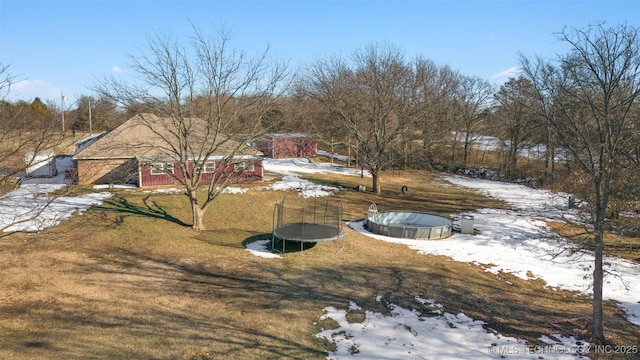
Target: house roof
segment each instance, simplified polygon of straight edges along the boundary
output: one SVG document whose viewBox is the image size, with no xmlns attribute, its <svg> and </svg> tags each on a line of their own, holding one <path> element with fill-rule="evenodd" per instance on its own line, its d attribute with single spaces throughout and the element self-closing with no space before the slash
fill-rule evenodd
<svg viewBox="0 0 640 360">
<path fill-rule="evenodd" d="M 182 144 L 188 143 L 191 149 L 182 154 L 190 158 L 200 158 L 201 149 L 208 149 L 209 157 L 227 156 L 237 149 L 239 142 L 219 133 L 211 132 L 207 135 L 207 124 L 204 120 L 197 118 L 185 118 L 180 121 L 147 113 L 143 113 L 133 117 L 114 129 L 74 156 L 74 159 L 82 160 L 97 159 L 158 158 L 177 158 L 180 133 L 178 129 L 184 126 L 185 130 L 181 133 L 188 137 L 188 141 L 183 141 Z M 236 152 L 236 156 L 259 156 L 263 154 L 255 148 L 246 147 Z"/>
<path fill-rule="evenodd" d="M 302 133 L 268 133 L 263 136 L 265 138 L 307 138 L 312 139 L 312 136 Z"/>
</svg>

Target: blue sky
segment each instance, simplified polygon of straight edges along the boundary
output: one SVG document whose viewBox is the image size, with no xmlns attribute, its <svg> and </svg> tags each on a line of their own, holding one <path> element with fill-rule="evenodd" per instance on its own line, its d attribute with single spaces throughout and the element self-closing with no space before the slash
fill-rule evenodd
<svg viewBox="0 0 640 360">
<path fill-rule="evenodd" d="M 582 27 L 598 21 L 605 21 L 612 26 L 622 23 L 640 27 L 640 0 L 451 0 L 398 1 L 332 0 L 264 0 L 260 1 L 200 0 L 171 1 L 167 0 L 0 0 L 0 61 L 10 65 L 9 72 L 21 81 L 13 86 L 8 98 L 31 100 L 36 97 L 59 102 L 61 88 L 70 104 L 81 95 L 93 95 L 88 88 L 99 78 L 114 71 L 125 77 L 130 74 L 128 54 L 138 53 L 138 49 L 145 46 L 147 36 L 157 33 L 168 33 L 183 38 L 192 34 L 192 24 L 204 31 L 212 30 L 222 25 L 232 33 L 235 47 L 251 53 L 261 51 L 269 44 L 272 54 L 289 61 L 294 66 L 310 64 L 315 60 L 336 54 L 347 55 L 373 42 L 388 42 L 399 47 L 409 59 L 419 55 L 466 74 L 499 83 L 507 78 L 503 75 L 517 66 L 517 53 L 550 57 L 565 50 L 553 35 L 566 27 Z"/>
</svg>

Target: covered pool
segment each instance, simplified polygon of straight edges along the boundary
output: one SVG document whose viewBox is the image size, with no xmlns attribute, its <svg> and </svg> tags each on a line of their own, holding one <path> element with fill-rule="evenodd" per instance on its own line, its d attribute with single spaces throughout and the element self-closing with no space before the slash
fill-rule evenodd
<svg viewBox="0 0 640 360">
<path fill-rule="evenodd" d="M 452 232 L 452 220 L 439 216 L 420 212 L 406 211 L 390 211 L 378 212 L 374 203 L 369 209 L 366 220 L 367 229 L 372 232 L 378 234 L 392 237 L 414 239 L 441 239 L 450 236 Z"/>
</svg>

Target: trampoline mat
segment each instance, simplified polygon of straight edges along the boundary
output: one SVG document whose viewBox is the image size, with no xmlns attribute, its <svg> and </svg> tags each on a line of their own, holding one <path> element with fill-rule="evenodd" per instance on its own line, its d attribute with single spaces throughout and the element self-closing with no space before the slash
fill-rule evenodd
<svg viewBox="0 0 640 360">
<path fill-rule="evenodd" d="M 334 226 L 312 223 L 288 223 L 290 224 L 285 224 L 274 230 L 274 235 L 278 238 L 285 240 L 289 240 L 305 242 L 316 242 L 336 240 L 344 235 L 344 231 Z"/>
</svg>

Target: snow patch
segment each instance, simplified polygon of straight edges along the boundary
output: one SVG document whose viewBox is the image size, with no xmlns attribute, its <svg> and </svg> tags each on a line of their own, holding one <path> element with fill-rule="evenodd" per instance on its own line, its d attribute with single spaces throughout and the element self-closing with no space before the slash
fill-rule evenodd
<svg viewBox="0 0 640 360">
<path fill-rule="evenodd" d="M 588 344 L 557 335 L 559 342 L 545 336 L 545 345 L 530 345 L 516 338 L 503 336 L 493 331 L 485 329 L 486 323 L 475 320 L 462 313 L 456 315 L 446 312 L 436 316 L 425 316 L 420 312 L 403 308 L 393 304 L 386 304 L 392 314 L 388 316 L 370 311 L 365 311 L 365 320 L 360 323 L 350 323 L 347 319 L 347 314 L 354 309 L 360 309 L 355 303 L 351 303 L 348 310 L 342 310 L 331 307 L 325 308 L 321 320 L 330 318 L 337 322 L 339 327 L 320 331 L 316 336 L 329 342 L 335 350 L 331 351 L 327 359 L 351 359 L 355 357 L 370 359 L 490 359 L 540 359 L 541 354 L 546 359 L 569 360 L 586 359 L 580 355 L 588 349 Z M 432 301 L 432 307 L 442 308 L 443 306 Z"/>
<path fill-rule="evenodd" d="M 281 256 L 272 252 L 267 249 L 271 241 L 267 239 L 265 240 L 260 240 L 248 243 L 246 246 L 245 250 L 251 253 L 256 256 L 266 258 L 281 258 Z"/>
</svg>

